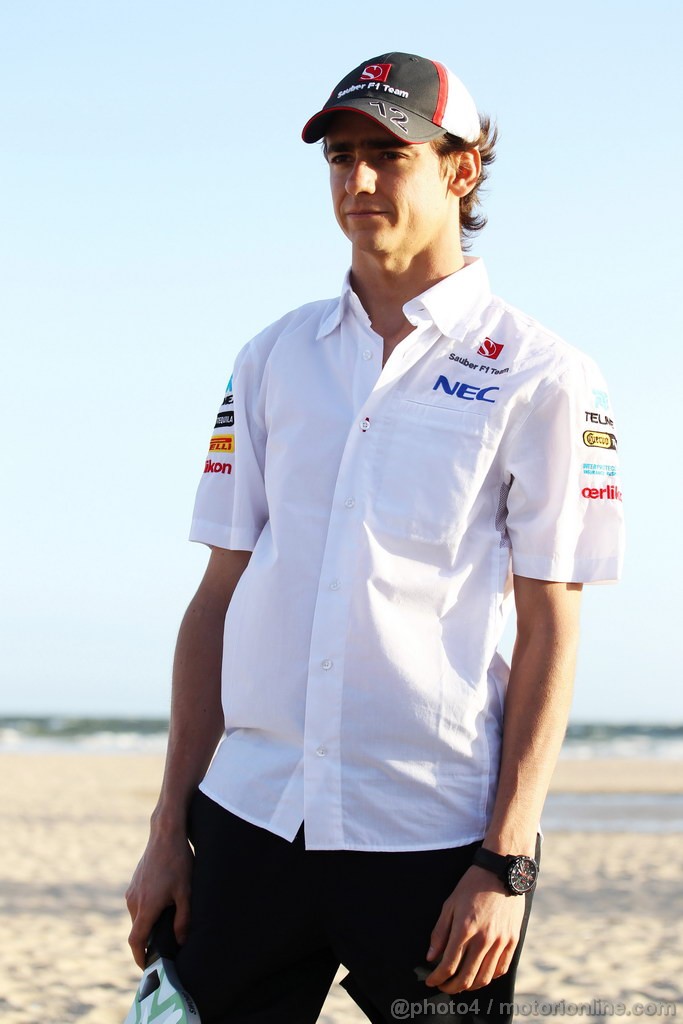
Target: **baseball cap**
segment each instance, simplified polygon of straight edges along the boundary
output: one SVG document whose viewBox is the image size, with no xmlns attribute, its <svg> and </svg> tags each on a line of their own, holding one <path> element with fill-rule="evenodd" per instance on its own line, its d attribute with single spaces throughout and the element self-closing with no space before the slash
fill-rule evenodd
<svg viewBox="0 0 683 1024">
<path fill-rule="evenodd" d="M 448 132 L 468 142 L 476 142 L 480 134 L 480 122 L 475 103 L 462 82 L 444 64 L 409 53 L 389 52 L 365 61 L 344 77 L 334 89 L 326 103 L 306 124 L 301 135 L 306 143 L 316 142 L 324 136 L 334 112 L 351 110 L 369 117 L 399 138 L 410 143 L 423 143 L 439 137 Z"/>
</svg>

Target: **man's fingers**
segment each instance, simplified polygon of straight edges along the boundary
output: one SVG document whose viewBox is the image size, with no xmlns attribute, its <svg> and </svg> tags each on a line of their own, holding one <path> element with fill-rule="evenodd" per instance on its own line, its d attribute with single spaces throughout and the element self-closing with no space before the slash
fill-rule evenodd
<svg viewBox="0 0 683 1024">
<path fill-rule="evenodd" d="M 482 957 L 481 951 L 477 947 L 476 939 L 472 939 L 465 945 L 460 945 L 452 950 L 447 947 L 441 963 L 432 976 L 432 983 L 442 991 L 451 994 L 468 990 L 477 973 Z"/>
<path fill-rule="evenodd" d="M 452 935 L 445 947 L 440 961 L 433 971 L 425 981 L 429 987 L 440 987 L 460 970 L 467 957 L 470 943 L 458 936 Z"/>
<path fill-rule="evenodd" d="M 489 947 L 486 943 L 481 941 L 480 936 L 474 936 L 465 948 L 461 948 L 462 954 L 457 961 L 458 953 L 452 955 L 448 947 L 438 968 L 426 982 L 438 986 L 443 993 L 452 994 L 467 991 L 475 991 L 488 985 L 496 978 L 500 977 L 508 971 L 514 954 L 515 943 L 504 946 L 498 942 Z M 446 977 L 441 979 L 441 967 Z"/>
<path fill-rule="evenodd" d="M 146 949 L 151 929 L 154 923 L 155 918 L 143 912 L 139 912 L 134 918 L 128 941 L 130 947 L 136 964 L 143 970 L 145 966 Z"/>
<path fill-rule="evenodd" d="M 174 920 L 174 929 L 175 937 L 179 945 L 183 945 L 187 938 L 189 932 L 190 914 L 190 902 L 189 897 L 185 892 L 181 895 L 179 894 L 176 900 L 176 906 Z"/>
<path fill-rule="evenodd" d="M 435 960 L 439 958 L 447 944 L 449 938 L 452 921 L 452 913 L 445 904 L 430 937 L 430 944 L 426 956 L 427 961 Z"/>
</svg>

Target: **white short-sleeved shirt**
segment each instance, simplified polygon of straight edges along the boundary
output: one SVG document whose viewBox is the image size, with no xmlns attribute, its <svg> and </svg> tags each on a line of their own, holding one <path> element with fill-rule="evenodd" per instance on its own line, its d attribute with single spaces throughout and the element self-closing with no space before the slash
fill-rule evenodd
<svg viewBox="0 0 683 1024">
<path fill-rule="evenodd" d="M 201 788 L 223 806 L 289 840 L 304 820 L 308 848 L 394 851 L 447 848 L 483 838 L 495 798 L 508 667 L 496 652 L 511 595 L 512 574 L 563 582 L 611 581 L 619 576 L 622 545 L 622 506 L 613 415 L 603 379 L 591 360 L 491 293 L 482 261 L 473 261 L 408 304 L 403 311 L 415 328 L 382 366 L 383 345 L 347 280 L 340 298 L 302 306 L 259 334 L 241 351 L 218 418 L 196 500 L 191 538 L 209 545 L 254 551 L 230 604 L 225 626 L 222 692 L 226 733 Z"/>
</svg>

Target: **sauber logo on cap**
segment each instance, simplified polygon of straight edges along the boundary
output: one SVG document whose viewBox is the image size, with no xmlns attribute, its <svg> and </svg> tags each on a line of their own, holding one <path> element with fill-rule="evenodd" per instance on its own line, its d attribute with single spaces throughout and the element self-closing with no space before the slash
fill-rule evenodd
<svg viewBox="0 0 683 1024">
<path fill-rule="evenodd" d="M 366 66 L 360 76 L 360 81 L 365 81 L 386 82 L 392 65 L 390 64 L 374 64 Z"/>
<path fill-rule="evenodd" d="M 486 337 L 484 341 L 479 348 L 477 354 L 492 359 L 497 359 L 505 345 L 494 342 L 491 338 Z"/>
</svg>

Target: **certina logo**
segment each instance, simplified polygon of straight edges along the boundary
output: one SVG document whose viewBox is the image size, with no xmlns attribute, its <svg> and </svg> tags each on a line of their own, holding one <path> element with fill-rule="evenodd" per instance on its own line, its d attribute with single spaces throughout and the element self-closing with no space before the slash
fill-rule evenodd
<svg viewBox="0 0 683 1024">
<path fill-rule="evenodd" d="M 501 389 L 495 386 L 491 387 L 479 388 L 473 385 L 457 381 L 452 385 L 445 376 L 440 375 L 433 387 L 434 392 L 441 389 L 449 395 L 468 401 L 480 401 L 492 404 L 497 400 L 492 397 L 486 397 L 492 392 L 496 392 Z"/>
<path fill-rule="evenodd" d="M 583 441 L 586 446 L 617 450 L 617 440 L 615 435 L 611 433 L 588 431 L 583 432 Z"/>
<path fill-rule="evenodd" d="M 497 359 L 504 347 L 504 345 L 495 342 L 487 336 L 477 351 L 477 354 L 494 360 Z"/>
<path fill-rule="evenodd" d="M 605 426 L 614 426 L 613 420 L 608 416 L 595 412 L 589 411 L 585 411 L 586 421 Z"/>
<path fill-rule="evenodd" d="M 232 472 L 232 464 L 228 463 L 215 462 L 207 458 L 204 469 L 204 473 L 221 473 L 229 476 Z"/>
<path fill-rule="evenodd" d="M 609 485 L 599 488 L 586 487 L 582 489 L 581 493 L 584 498 L 591 499 L 616 500 L 621 501 L 623 500 L 621 489 L 613 485 Z"/>
<path fill-rule="evenodd" d="M 366 66 L 360 76 L 360 81 L 365 81 L 386 82 L 392 66 L 391 64 L 375 64 Z"/>
<path fill-rule="evenodd" d="M 234 434 L 218 434 L 212 436 L 209 447 L 209 452 L 218 452 L 231 453 L 235 451 Z"/>
</svg>

